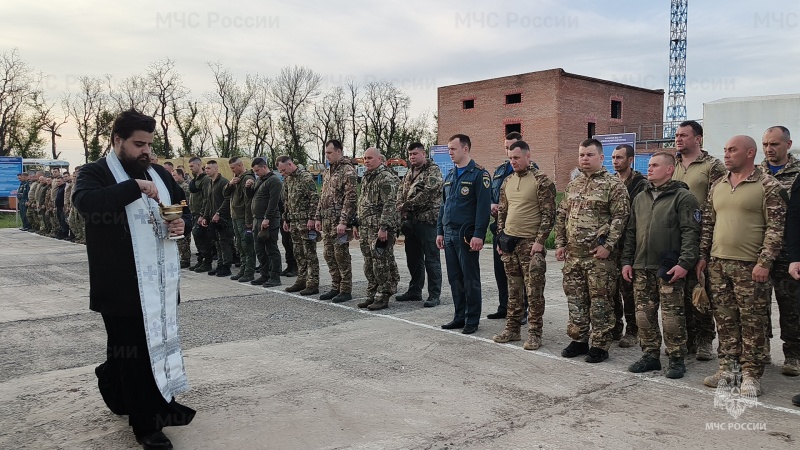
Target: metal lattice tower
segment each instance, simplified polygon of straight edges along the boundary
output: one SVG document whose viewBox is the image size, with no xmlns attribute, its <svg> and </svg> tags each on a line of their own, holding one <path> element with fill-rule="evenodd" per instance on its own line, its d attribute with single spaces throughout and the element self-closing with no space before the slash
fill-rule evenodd
<svg viewBox="0 0 800 450">
<path fill-rule="evenodd" d="M 687 14 L 688 0 L 671 0 L 671 7 L 670 56 L 668 102 L 666 112 L 666 120 L 664 124 L 664 138 L 674 138 L 677 125 L 686 119 L 686 57 L 687 35 Z"/>
</svg>

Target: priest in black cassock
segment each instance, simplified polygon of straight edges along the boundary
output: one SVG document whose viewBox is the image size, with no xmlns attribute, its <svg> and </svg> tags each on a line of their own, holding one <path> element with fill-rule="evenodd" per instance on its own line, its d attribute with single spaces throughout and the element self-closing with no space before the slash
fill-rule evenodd
<svg viewBox="0 0 800 450">
<path fill-rule="evenodd" d="M 107 361 L 95 369 L 102 398 L 111 411 L 119 415 L 127 415 L 137 441 L 146 449 L 172 449 L 172 444 L 162 431 L 165 426 L 187 425 L 193 419 L 195 411 L 176 402 L 174 396 L 188 389 L 178 333 L 177 310 L 179 299 L 180 264 L 175 237 L 183 235 L 184 228 L 192 219 L 187 207 L 182 218 L 166 222 L 161 216 L 159 206 L 178 204 L 185 199 L 184 191 L 163 167 L 150 162 L 155 120 L 134 110 L 127 110 L 115 119 L 112 130 L 113 150 L 108 156 L 83 166 L 72 194 L 73 204 L 84 217 L 90 281 L 90 309 L 101 314 L 107 333 Z"/>
</svg>

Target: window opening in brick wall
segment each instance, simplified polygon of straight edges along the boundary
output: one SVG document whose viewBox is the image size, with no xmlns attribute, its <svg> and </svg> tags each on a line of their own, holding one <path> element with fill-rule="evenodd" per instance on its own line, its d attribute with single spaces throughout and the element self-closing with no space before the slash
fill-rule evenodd
<svg viewBox="0 0 800 450">
<path fill-rule="evenodd" d="M 462 105 L 463 109 L 473 109 L 474 107 L 474 99 L 470 99 L 468 100 L 464 100 L 462 101 Z"/>
<path fill-rule="evenodd" d="M 514 94 L 509 94 L 505 96 L 506 101 L 504 102 L 507 104 L 514 104 L 521 103 L 521 93 L 516 93 Z"/>
<path fill-rule="evenodd" d="M 521 123 L 510 123 L 505 125 L 505 134 L 503 135 L 507 135 L 510 133 L 514 132 L 521 133 Z"/>
<path fill-rule="evenodd" d="M 622 101 L 615 100 L 611 100 L 611 118 L 616 119 L 621 119 L 622 117 Z"/>
<path fill-rule="evenodd" d="M 596 124 L 592 122 L 588 122 L 587 125 L 587 138 L 592 138 L 596 133 L 595 134 L 596 128 Z"/>
</svg>

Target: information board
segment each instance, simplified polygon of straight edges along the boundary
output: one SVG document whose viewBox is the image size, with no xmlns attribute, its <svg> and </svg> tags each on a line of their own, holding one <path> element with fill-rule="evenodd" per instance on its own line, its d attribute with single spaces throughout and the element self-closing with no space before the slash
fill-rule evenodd
<svg viewBox="0 0 800 450">
<path fill-rule="evenodd" d="M 17 175 L 22 172 L 23 163 L 21 157 L 0 157 L 0 197 L 9 197 L 16 196 L 16 193 L 19 186 L 19 182 Z"/>
<path fill-rule="evenodd" d="M 447 174 L 454 166 L 449 154 L 449 150 L 447 145 L 432 145 L 429 151 L 430 157 L 440 168 L 444 178 Z"/>
</svg>

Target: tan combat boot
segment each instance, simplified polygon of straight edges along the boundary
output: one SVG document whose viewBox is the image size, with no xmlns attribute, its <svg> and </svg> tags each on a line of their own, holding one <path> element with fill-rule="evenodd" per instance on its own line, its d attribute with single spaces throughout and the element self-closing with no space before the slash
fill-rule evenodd
<svg viewBox="0 0 800 450">
<path fill-rule="evenodd" d="M 305 280 L 298 280 L 300 279 L 296 280 L 294 284 L 286 288 L 285 289 L 286 292 L 299 292 L 305 289 L 306 289 L 306 284 Z"/>
<path fill-rule="evenodd" d="M 389 297 L 385 295 L 376 296 L 375 301 L 371 304 L 367 306 L 368 309 L 374 311 L 384 309 L 388 307 L 389 303 Z"/>
<path fill-rule="evenodd" d="M 703 382 L 705 386 L 715 388 L 719 385 L 720 380 L 725 379 L 728 383 L 732 382 L 732 375 L 729 367 L 725 366 L 720 366 L 717 372 L 711 376 L 705 377 Z"/>
<path fill-rule="evenodd" d="M 542 341 L 542 337 L 534 334 L 529 333 L 528 337 L 522 347 L 526 350 L 537 350 L 541 347 Z"/>
<path fill-rule="evenodd" d="M 712 348 L 712 344 L 711 340 L 701 338 L 697 340 L 696 360 L 701 361 L 709 361 L 713 359 L 714 354 Z"/>
<path fill-rule="evenodd" d="M 374 303 L 375 299 L 372 297 L 365 299 L 364 301 L 357 304 L 357 307 L 360 308 L 367 308 Z"/>
<path fill-rule="evenodd" d="M 782 368 L 782 373 L 783 375 L 795 377 L 796 376 L 800 376 L 800 360 L 796 358 L 786 358 L 786 359 Z"/>
<path fill-rule="evenodd" d="M 744 374 L 742 379 L 742 383 L 740 389 L 742 396 L 752 397 L 756 397 L 761 396 L 762 392 L 759 378 L 756 377 L 749 374 Z"/>
<path fill-rule="evenodd" d="M 493 337 L 493 341 L 497 343 L 505 343 L 513 341 L 521 341 L 521 335 L 517 330 L 516 332 L 511 330 L 505 329 L 503 332 Z"/>
</svg>

